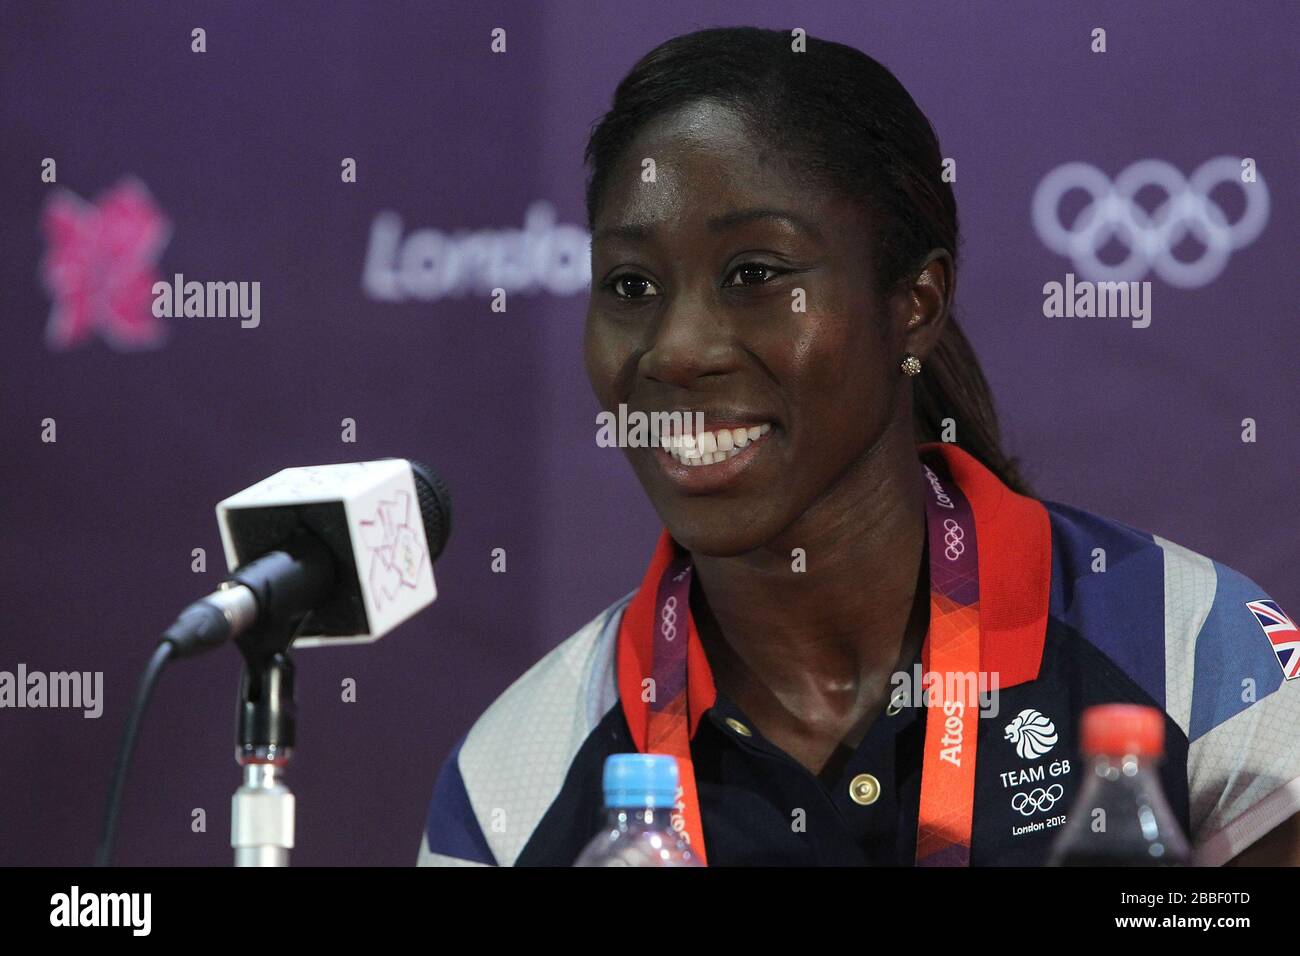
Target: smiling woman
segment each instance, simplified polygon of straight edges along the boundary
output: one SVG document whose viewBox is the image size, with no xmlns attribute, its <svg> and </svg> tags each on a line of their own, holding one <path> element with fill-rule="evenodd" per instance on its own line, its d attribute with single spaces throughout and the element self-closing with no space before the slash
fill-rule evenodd
<svg viewBox="0 0 1300 956">
<path fill-rule="evenodd" d="M 585 368 L 603 409 L 703 417 L 703 433 L 625 452 L 665 527 L 642 583 L 523 675 L 469 730 L 438 776 L 420 862 L 568 865 L 602 824 L 600 770 L 607 755 L 631 750 L 676 756 L 682 783 L 671 821 L 700 859 L 716 864 L 1041 864 L 1089 772 L 1080 755 L 1079 716 L 1092 703 L 1138 703 L 1164 716 L 1163 792 L 1204 863 L 1223 863 L 1253 845 L 1261 860 L 1297 854 L 1295 837 L 1277 826 L 1300 808 L 1300 753 L 1281 744 L 1300 713 L 1300 693 L 1256 608 L 1279 609 L 1246 577 L 1161 538 L 1032 495 L 1001 444 L 989 387 L 953 315 L 958 239 L 956 203 L 933 128 L 892 73 L 857 49 L 809 38 L 805 49 L 778 31 L 740 28 L 697 31 L 659 46 L 633 67 L 587 145 L 593 283 L 585 334 Z M 916 664 L 937 678 L 924 704 L 893 693 Z M 993 683 L 992 707 L 953 689 Z"/>
</svg>

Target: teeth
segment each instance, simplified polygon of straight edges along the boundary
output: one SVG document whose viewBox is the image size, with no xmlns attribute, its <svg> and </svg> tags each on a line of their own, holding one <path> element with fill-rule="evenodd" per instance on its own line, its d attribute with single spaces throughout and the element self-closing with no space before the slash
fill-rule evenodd
<svg viewBox="0 0 1300 956">
<path fill-rule="evenodd" d="M 689 466 L 700 466 L 718 463 L 736 455 L 749 445 L 769 433 L 771 429 L 770 422 L 759 425 L 702 432 L 698 434 L 673 435 L 660 442 L 665 449 L 676 461 Z"/>
</svg>

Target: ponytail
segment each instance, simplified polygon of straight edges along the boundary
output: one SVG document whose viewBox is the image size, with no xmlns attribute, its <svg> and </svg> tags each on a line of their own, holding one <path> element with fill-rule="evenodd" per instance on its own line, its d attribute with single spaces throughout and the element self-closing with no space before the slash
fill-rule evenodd
<svg viewBox="0 0 1300 956">
<path fill-rule="evenodd" d="M 1017 459 L 1007 456 L 1001 446 L 999 425 L 990 390 L 969 341 L 950 315 L 941 335 L 912 383 L 914 428 L 917 442 L 942 442 L 950 432 L 954 443 L 990 469 L 1003 483 L 1019 494 L 1032 495 L 1032 491 L 1021 476 Z"/>
</svg>

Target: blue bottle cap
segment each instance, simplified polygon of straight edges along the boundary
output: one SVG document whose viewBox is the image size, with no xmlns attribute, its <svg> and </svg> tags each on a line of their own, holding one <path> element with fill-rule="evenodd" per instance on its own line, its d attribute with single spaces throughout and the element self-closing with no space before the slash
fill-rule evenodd
<svg viewBox="0 0 1300 956">
<path fill-rule="evenodd" d="M 610 755 L 605 762 L 603 774 L 603 787 L 606 807 L 665 808 L 670 808 L 675 804 L 679 781 L 679 772 L 676 758 L 660 754 L 627 753 Z"/>
</svg>

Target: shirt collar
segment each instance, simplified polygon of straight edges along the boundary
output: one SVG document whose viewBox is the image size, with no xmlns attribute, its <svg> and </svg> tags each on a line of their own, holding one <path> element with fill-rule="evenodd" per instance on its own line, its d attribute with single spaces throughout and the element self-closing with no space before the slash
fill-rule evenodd
<svg viewBox="0 0 1300 956">
<path fill-rule="evenodd" d="M 922 455 L 941 454 L 951 476 L 969 499 L 975 519 L 979 556 L 981 669 L 998 675 L 998 687 L 1003 689 L 1036 679 L 1041 664 L 1050 598 L 1052 558 L 1050 524 L 1046 510 L 1039 501 L 1013 492 L 997 476 L 968 453 L 949 443 L 929 443 L 918 446 Z M 645 679 L 651 674 L 654 604 L 662 573 L 682 550 L 663 528 L 646 574 L 620 621 L 616 661 L 619 696 L 631 732 L 639 750 L 645 751 L 649 709 L 643 697 Z M 690 737 L 694 736 L 703 715 L 715 702 L 717 689 L 692 617 L 688 615 L 687 682 L 687 710 Z"/>
</svg>

